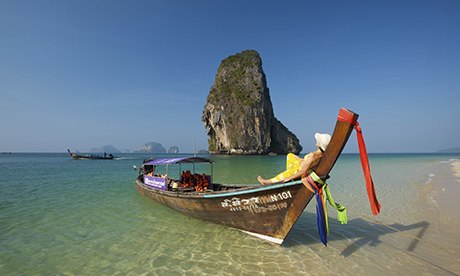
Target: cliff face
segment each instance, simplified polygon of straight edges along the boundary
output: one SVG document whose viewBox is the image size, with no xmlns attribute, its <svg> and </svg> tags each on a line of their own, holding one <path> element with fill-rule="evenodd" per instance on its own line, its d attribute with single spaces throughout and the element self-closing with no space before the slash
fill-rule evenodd
<svg viewBox="0 0 460 276">
<path fill-rule="evenodd" d="M 302 149 L 296 136 L 291 132 L 279 121 L 275 118 L 265 75 L 262 68 L 262 61 L 258 53 L 253 50 L 248 50 L 229 57 L 223 60 L 220 65 L 203 110 L 202 120 L 208 133 L 208 148 L 211 153 L 252 154 L 266 154 L 271 152 L 281 154 L 292 152 L 298 154 Z"/>
</svg>

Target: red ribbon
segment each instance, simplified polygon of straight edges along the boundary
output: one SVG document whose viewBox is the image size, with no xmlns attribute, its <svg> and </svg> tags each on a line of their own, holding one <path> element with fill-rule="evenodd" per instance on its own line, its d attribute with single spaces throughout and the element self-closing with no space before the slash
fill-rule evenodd
<svg viewBox="0 0 460 276">
<path fill-rule="evenodd" d="M 374 185 L 370 171 L 369 161 L 368 160 L 368 156 L 364 140 L 361 128 L 358 122 L 355 123 L 355 128 L 357 135 L 358 145 L 360 154 L 360 158 L 366 185 L 367 192 L 373 215 L 378 215 L 380 211 L 381 206 L 377 199 L 375 190 Z"/>
</svg>

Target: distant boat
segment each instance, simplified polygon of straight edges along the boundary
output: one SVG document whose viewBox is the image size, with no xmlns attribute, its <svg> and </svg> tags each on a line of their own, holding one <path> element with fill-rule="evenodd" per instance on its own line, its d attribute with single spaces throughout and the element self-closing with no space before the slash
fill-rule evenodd
<svg viewBox="0 0 460 276">
<path fill-rule="evenodd" d="M 69 148 L 68 151 L 72 159 L 77 160 L 111 160 L 115 158 L 112 154 L 108 154 L 104 153 L 104 155 L 99 155 L 89 154 L 81 155 L 76 153 L 72 153 Z"/>
<path fill-rule="evenodd" d="M 181 157 L 177 158 L 165 158 L 145 161 L 136 180 L 137 189 L 141 194 L 169 207 L 190 216 L 235 228 L 260 238 L 276 243 L 281 244 L 307 205 L 315 194 L 311 191 L 299 180 L 291 182 L 267 185 L 219 184 L 212 181 L 212 167 L 210 175 L 186 171 L 182 171 L 182 164 L 192 164 L 194 169 L 196 163 L 208 163 L 212 166 L 213 160 L 200 157 Z M 315 171 L 322 180 L 328 178 L 330 172 L 341 153 L 357 121 L 358 114 L 342 108 L 330 143 Z M 154 175 L 156 166 L 166 166 L 166 173 L 169 166 L 176 164 L 181 166 L 182 175 L 177 178 L 172 178 L 168 176 Z M 340 117 L 350 118 L 345 120 Z"/>
</svg>

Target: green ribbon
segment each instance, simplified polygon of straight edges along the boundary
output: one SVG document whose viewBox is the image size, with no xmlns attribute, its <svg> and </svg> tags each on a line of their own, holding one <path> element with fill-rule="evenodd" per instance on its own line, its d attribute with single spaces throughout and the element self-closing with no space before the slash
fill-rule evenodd
<svg viewBox="0 0 460 276">
<path fill-rule="evenodd" d="M 347 214 L 345 206 L 335 202 L 333 198 L 329 189 L 328 185 L 327 184 L 323 186 L 323 190 L 330 205 L 336 209 L 338 213 L 338 219 L 341 223 L 342 224 L 347 224 Z"/>
<path fill-rule="evenodd" d="M 347 214 L 345 206 L 335 202 L 330 191 L 328 186 L 326 182 L 321 179 L 314 171 L 310 171 L 310 175 L 314 181 L 322 185 L 323 193 L 326 197 L 327 200 L 332 207 L 337 210 L 338 214 L 337 218 L 341 223 L 342 224 L 347 224 Z M 324 207 L 326 216 L 326 225 L 327 233 L 329 233 L 329 228 L 327 214 L 327 205 L 323 203 Z"/>
</svg>

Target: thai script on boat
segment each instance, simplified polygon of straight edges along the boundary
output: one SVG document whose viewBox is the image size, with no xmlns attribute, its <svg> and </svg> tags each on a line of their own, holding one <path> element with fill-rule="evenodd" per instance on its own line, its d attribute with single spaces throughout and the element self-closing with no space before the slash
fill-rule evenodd
<svg viewBox="0 0 460 276">
<path fill-rule="evenodd" d="M 150 176 L 144 175 L 144 184 L 153 188 L 161 190 L 167 190 L 166 179 L 161 177 Z"/>
<path fill-rule="evenodd" d="M 222 207 L 226 208 L 229 207 L 235 207 L 240 206 L 253 205 L 259 203 L 259 197 L 253 197 L 249 199 L 242 199 L 235 197 L 230 200 L 231 199 L 225 199 L 225 200 L 221 202 Z"/>
<path fill-rule="evenodd" d="M 258 213 L 270 211 L 275 211 L 279 209 L 287 208 L 287 202 L 277 202 L 279 201 L 283 201 L 293 197 L 290 191 L 283 192 L 266 196 L 259 196 L 248 198 L 242 198 L 234 197 L 230 199 L 226 199 L 221 202 L 221 206 L 224 208 L 227 208 L 231 211 L 248 211 L 252 213 Z"/>
</svg>

